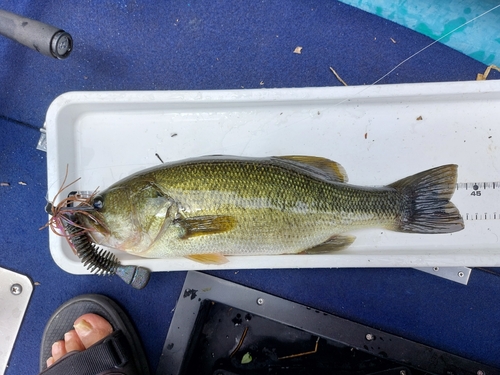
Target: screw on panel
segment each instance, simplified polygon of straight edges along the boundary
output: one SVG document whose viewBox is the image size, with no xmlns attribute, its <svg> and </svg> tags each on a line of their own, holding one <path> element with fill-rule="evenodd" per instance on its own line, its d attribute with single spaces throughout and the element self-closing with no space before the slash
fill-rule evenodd
<svg viewBox="0 0 500 375">
<path fill-rule="evenodd" d="M 406 371 L 404 370 L 400 370 L 400 375 L 406 375 Z"/>
<path fill-rule="evenodd" d="M 458 276 L 461 278 L 465 276 L 465 275 L 463 271 L 459 271 L 461 272 L 458 272 Z"/>
<path fill-rule="evenodd" d="M 485 375 L 485 372 L 481 370 L 478 370 L 477 373 L 477 375 Z"/>
<path fill-rule="evenodd" d="M 262 298 L 258 298 L 256 302 L 257 302 L 258 305 L 263 305 L 264 301 L 264 299 Z"/>
<path fill-rule="evenodd" d="M 435 272 L 439 271 L 439 267 L 433 267 L 433 269 Z"/>
<path fill-rule="evenodd" d="M 367 339 L 365 340 L 371 341 L 375 339 L 374 335 L 370 333 L 368 333 L 369 334 L 366 334 L 365 338 Z"/>
<path fill-rule="evenodd" d="M 22 293 L 22 287 L 21 285 L 16 283 L 11 286 L 10 290 L 13 295 L 18 295 Z"/>
</svg>

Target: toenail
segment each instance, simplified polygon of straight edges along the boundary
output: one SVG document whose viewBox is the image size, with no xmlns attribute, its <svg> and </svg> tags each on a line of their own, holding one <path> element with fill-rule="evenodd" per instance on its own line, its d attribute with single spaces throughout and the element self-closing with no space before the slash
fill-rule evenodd
<svg viewBox="0 0 500 375">
<path fill-rule="evenodd" d="M 83 319 L 78 322 L 78 323 L 74 325 L 75 330 L 80 333 L 84 333 L 89 332 L 93 329 L 92 325 L 88 322 L 85 320 Z"/>
</svg>

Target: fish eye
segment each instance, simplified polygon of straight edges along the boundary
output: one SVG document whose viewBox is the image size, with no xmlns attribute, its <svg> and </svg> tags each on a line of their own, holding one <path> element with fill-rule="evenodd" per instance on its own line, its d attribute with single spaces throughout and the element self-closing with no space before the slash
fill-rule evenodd
<svg viewBox="0 0 500 375">
<path fill-rule="evenodd" d="M 104 200 L 102 196 L 98 195 L 94 197 L 93 203 L 93 207 L 98 211 L 102 209 L 103 209 L 104 205 Z"/>
</svg>

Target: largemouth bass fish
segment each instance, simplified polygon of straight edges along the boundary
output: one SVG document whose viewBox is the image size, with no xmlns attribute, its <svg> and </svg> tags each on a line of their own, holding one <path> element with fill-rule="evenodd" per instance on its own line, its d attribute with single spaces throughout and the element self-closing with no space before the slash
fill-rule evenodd
<svg viewBox="0 0 500 375">
<path fill-rule="evenodd" d="M 347 175 L 340 164 L 324 158 L 307 156 L 293 156 L 254 158 L 211 156 L 163 164 L 131 175 L 92 197 L 91 211 L 75 213 L 95 243 L 150 258 L 186 257 L 200 262 L 221 264 L 228 260 L 223 255 L 237 255 L 319 253 L 331 252 L 348 246 L 355 240 L 348 232 L 362 228 L 377 227 L 399 232 L 436 234 L 455 232 L 464 228 L 463 220 L 457 208 L 450 202 L 456 183 L 457 165 L 445 165 L 416 174 L 382 187 L 362 187 L 347 184 Z"/>
</svg>

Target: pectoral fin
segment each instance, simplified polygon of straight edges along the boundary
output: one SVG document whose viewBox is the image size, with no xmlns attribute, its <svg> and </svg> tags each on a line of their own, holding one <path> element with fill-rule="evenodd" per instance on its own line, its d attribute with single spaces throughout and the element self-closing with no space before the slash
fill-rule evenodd
<svg viewBox="0 0 500 375">
<path fill-rule="evenodd" d="M 234 228 L 237 222 L 236 218 L 231 216 L 215 215 L 207 215 L 205 216 L 189 217 L 180 219 L 178 223 L 185 231 L 182 239 L 187 239 L 195 236 L 215 234 L 229 231 Z"/>
<path fill-rule="evenodd" d="M 353 236 L 342 235 L 338 235 L 332 237 L 326 241 L 320 244 L 309 249 L 304 250 L 299 254 L 323 254 L 330 253 L 344 249 L 350 246 L 354 241 L 357 238 Z"/>
<path fill-rule="evenodd" d="M 195 254 L 186 256 L 188 259 L 205 264 L 215 264 L 219 265 L 224 264 L 228 262 L 228 260 L 224 255 L 216 253 L 212 254 Z"/>
</svg>

